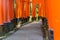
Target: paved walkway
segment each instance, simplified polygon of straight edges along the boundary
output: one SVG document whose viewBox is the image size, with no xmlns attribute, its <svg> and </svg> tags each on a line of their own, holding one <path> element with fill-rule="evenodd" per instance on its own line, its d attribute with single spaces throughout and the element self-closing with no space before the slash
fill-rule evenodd
<svg viewBox="0 0 60 40">
<path fill-rule="evenodd" d="M 42 32 L 40 28 L 41 24 L 40 20 L 39 22 L 35 22 L 25 25 L 24 25 L 22 29 L 17 31 L 17 32 L 3 40 L 43 40 Z"/>
</svg>

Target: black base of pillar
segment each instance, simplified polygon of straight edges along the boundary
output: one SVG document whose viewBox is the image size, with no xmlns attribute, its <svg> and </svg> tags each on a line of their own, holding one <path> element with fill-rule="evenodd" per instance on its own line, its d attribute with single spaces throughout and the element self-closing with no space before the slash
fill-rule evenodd
<svg viewBox="0 0 60 40">
<path fill-rule="evenodd" d="M 17 19 L 15 18 L 11 20 L 11 23 L 15 24 L 14 25 L 14 27 L 16 27 L 17 21 Z"/>
<path fill-rule="evenodd" d="M 0 37 L 4 35 L 3 29 L 3 25 L 0 25 Z"/>
<path fill-rule="evenodd" d="M 43 18 L 44 17 L 39 16 L 38 19 L 39 20 Z"/>
<path fill-rule="evenodd" d="M 28 17 L 27 20 L 28 23 L 30 17 Z"/>
<path fill-rule="evenodd" d="M 42 21 L 43 27 L 44 27 L 48 29 L 48 21 L 47 23 L 48 20 L 46 18 L 42 17 Z"/>
<path fill-rule="evenodd" d="M 50 40 L 54 40 L 54 35 L 53 30 L 49 30 L 49 38 Z"/>
<path fill-rule="evenodd" d="M 7 33 L 11 30 L 10 29 L 8 25 L 8 23 L 4 23 L 3 27 L 3 31 L 5 35 Z"/>
<path fill-rule="evenodd" d="M 49 40 L 49 35 L 48 28 L 49 30 L 48 26 L 48 23 L 46 18 L 42 17 L 42 26 L 43 38 L 44 36 L 45 40 Z"/>
<path fill-rule="evenodd" d="M 25 24 L 27 22 L 27 18 L 25 18 Z"/>
<path fill-rule="evenodd" d="M 24 19 L 20 18 L 16 19 L 18 18 L 15 19 L 16 25 L 17 25 L 20 21 L 22 25 L 22 20 Z"/>
<path fill-rule="evenodd" d="M 24 18 L 23 21 L 23 23 L 26 23 L 27 22 L 27 18 Z"/>
<path fill-rule="evenodd" d="M 7 22 L 9 23 L 4 23 L 3 28 L 4 34 L 5 34 L 11 31 L 15 28 L 15 26 L 13 22 Z"/>
<path fill-rule="evenodd" d="M 23 24 L 29 21 L 29 17 L 27 18 L 22 18 L 22 24 Z"/>
<path fill-rule="evenodd" d="M 32 17 L 32 21 L 36 20 L 35 16 L 33 19 Z"/>
<path fill-rule="evenodd" d="M 22 24 L 27 22 L 27 18 L 23 18 L 22 20 Z"/>
<path fill-rule="evenodd" d="M 8 23 L 9 32 L 10 31 L 14 30 L 15 26 L 13 22 L 12 22 Z"/>
</svg>

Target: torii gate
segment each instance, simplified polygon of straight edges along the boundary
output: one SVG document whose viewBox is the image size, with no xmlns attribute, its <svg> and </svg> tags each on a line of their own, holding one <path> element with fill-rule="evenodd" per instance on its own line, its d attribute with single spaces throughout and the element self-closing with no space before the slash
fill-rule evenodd
<svg viewBox="0 0 60 40">
<path fill-rule="evenodd" d="M 42 18 L 46 18 L 48 21 L 49 29 L 52 30 L 53 28 L 54 32 L 54 40 L 60 40 L 60 32 L 59 31 L 60 27 L 59 22 L 60 24 L 60 9 L 59 11 L 60 8 L 59 3 L 60 5 L 60 0 L 32 0 L 32 17 L 34 18 L 36 14 L 36 7 L 35 7 L 37 3 L 39 7 L 38 8 L 38 15 L 39 17 L 42 16 Z M 14 19 L 14 5 L 13 7 L 14 3 L 13 0 L 0 0 L 0 28 L 4 28 L 3 25 L 7 24 L 8 25 L 12 22 L 10 21 Z M 17 19 L 21 19 L 24 20 L 25 18 L 29 18 L 30 14 L 30 9 L 29 8 L 30 2 L 29 4 L 30 0 L 16 0 L 16 6 L 17 4 L 16 9 L 16 17 Z M 8 30 L 7 26 L 6 27 Z M 27 6 L 24 6 L 25 5 Z"/>
</svg>

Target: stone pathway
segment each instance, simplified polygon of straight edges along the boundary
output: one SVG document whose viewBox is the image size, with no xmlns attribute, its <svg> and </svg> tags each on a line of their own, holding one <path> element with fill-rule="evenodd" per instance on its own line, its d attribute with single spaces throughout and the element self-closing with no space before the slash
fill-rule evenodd
<svg viewBox="0 0 60 40">
<path fill-rule="evenodd" d="M 40 26 L 41 28 L 41 22 L 40 21 L 38 22 L 33 22 L 29 24 L 23 26 L 23 28 L 18 30 L 17 32 L 10 36 L 5 39 L 2 40 L 43 40 L 43 36 Z"/>
</svg>

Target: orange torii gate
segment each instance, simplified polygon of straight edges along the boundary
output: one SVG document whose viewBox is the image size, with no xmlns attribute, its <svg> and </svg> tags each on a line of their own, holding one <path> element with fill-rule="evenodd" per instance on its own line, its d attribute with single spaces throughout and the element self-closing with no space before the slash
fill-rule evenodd
<svg viewBox="0 0 60 40">
<path fill-rule="evenodd" d="M 22 12 L 23 6 L 23 0 L 16 0 L 16 12 L 15 16 L 16 14 L 16 20 L 18 24 L 19 21 L 23 21 L 21 20 L 23 17 L 23 10 Z"/>
<path fill-rule="evenodd" d="M 23 14 L 22 16 L 23 12 L 23 1 L 21 0 L 16 0 L 16 17 L 18 20 L 19 22 L 19 19 L 23 19 L 22 18 Z"/>
<path fill-rule="evenodd" d="M 16 0 L 16 18 L 21 20 L 21 17 L 24 22 L 26 20 L 27 22 L 27 18 L 28 19 L 30 15 L 29 10 L 29 0 Z M 25 19 L 25 20 L 24 21 L 24 19 Z"/>
<path fill-rule="evenodd" d="M 2 6 L 3 1 L 1 0 L 0 1 L 0 30 L 1 28 L 0 33 L 1 33 L 0 36 L 2 35 L 2 30 L 3 26 L 2 25 L 4 24 L 3 19 L 3 4 Z"/>
<path fill-rule="evenodd" d="M 14 21 L 13 23 L 14 19 L 14 0 L 8 0 L 5 2 L 7 2 L 6 6 L 7 4 L 7 10 L 6 8 L 7 12 L 7 18 L 6 16 L 7 20 L 7 24 L 9 25 L 9 29 L 12 30 L 14 27 Z"/>
<path fill-rule="evenodd" d="M 40 16 L 45 17 L 45 1 L 43 0 L 39 0 L 37 1 L 38 3 L 38 16 L 40 17 L 42 17 Z"/>
<path fill-rule="evenodd" d="M 53 32 L 54 30 L 53 26 L 54 28 L 52 19 L 53 15 L 52 16 L 53 12 L 51 15 L 51 7 L 52 7 L 50 3 L 50 1 L 46 0 L 47 1 L 43 0 L 32 0 L 32 17 L 34 18 L 36 15 L 36 4 L 38 4 L 38 16 L 41 17 L 42 17 L 42 19 L 44 27 L 46 27 L 46 32 L 48 29 L 50 33 L 50 31 Z M 46 35 L 48 35 L 47 32 Z M 52 2 L 52 4 L 53 4 L 53 3 Z M 49 4 L 50 4 L 50 5 L 49 6 Z M 49 9 L 49 7 L 50 7 L 50 8 Z M 57 15 L 57 17 L 58 17 L 58 16 Z M 53 17 L 53 19 L 54 19 L 54 18 Z M 47 22 L 47 20 L 48 20 L 48 21 Z M 47 27 L 47 25 L 48 25 L 48 26 Z M 53 29 L 53 30 L 52 31 L 52 29 Z M 45 35 L 45 37 L 46 37 L 46 36 Z"/>
<path fill-rule="evenodd" d="M 54 31 L 54 40 L 60 40 L 60 30 L 59 32 L 60 28 L 60 0 L 48 0 L 44 1 L 46 2 L 46 17 L 48 21 L 49 27 L 49 29 L 53 29 Z"/>
<path fill-rule="evenodd" d="M 13 7 L 14 3 L 14 0 L 0 0 L 0 29 L 2 25 L 2 29 L 0 31 L 3 31 L 1 32 L 0 33 L 4 34 L 10 31 L 10 29 L 11 31 L 14 26 L 14 23 L 12 21 L 14 18 L 14 5 Z M 2 36 L 1 34 L 0 36 Z"/>
<path fill-rule="evenodd" d="M 38 4 L 39 7 L 38 7 L 38 16 L 43 18 L 43 19 L 47 19 L 48 20 L 48 26 L 50 27 L 48 29 L 54 31 L 54 40 L 60 40 L 60 32 L 59 33 L 60 25 L 59 24 L 60 24 L 60 10 L 59 9 L 60 9 L 59 3 L 60 4 L 60 0 L 46 0 L 46 1 L 45 0 L 32 0 L 32 17 L 35 18 L 36 15 L 36 4 Z M 6 24 L 6 27 L 9 27 L 10 22 L 11 23 L 11 20 L 13 20 L 14 19 L 14 8 L 13 8 L 14 7 L 13 4 L 14 4 L 13 0 L 4 0 L 4 1 L 3 0 L 0 0 L 0 28 L 4 28 L 4 26 L 2 26 Z M 29 9 L 30 3 L 29 2 L 30 2 L 30 0 L 16 0 L 16 17 L 19 20 L 23 19 L 23 18 L 28 18 L 30 16 L 30 12 L 29 11 L 31 10 Z M 43 20 L 45 24 L 46 21 L 45 20 Z M 7 28 L 7 29 L 10 29 L 10 28 Z M 6 32 L 6 29 L 5 29 Z M 1 32 L 1 29 L 0 32 Z M 26 1 L 24 2 L 24 1 Z M 8 25 L 8 26 L 7 25 Z M 53 29 L 53 30 L 52 29 Z"/>
<path fill-rule="evenodd" d="M 5 32 L 7 29 L 8 32 L 13 29 L 14 25 L 14 21 L 13 23 L 14 19 L 14 0 L 4 0 L 3 3 L 3 14 L 4 18 L 3 18 L 5 22 L 4 23 L 5 29 L 6 27 Z"/>
<path fill-rule="evenodd" d="M 30 0 L 24 0 L 24 9 L 26 21 L 26 23 L 29 19 L 30 15 Z"/>
<path fill-rule="evenodd" d="M 36 13 L 36 0 L 32 0 L 32 15 L 33 21 L 35 19 Z"/>
<path fill-rule="evenodd" d="M 39 19 L 42 15 L 43 18 L 45 15 L 45 7 L 44 0 L 32 0 L 32 18 L 35 18 L 36 16 L 36 4 L 39 4 L 37 5 L 38 7 L 38 15 Z"/>
<path fill-rule="evenodd" d="M 9 5 L 10 9 L 9 7 L 10 10 L 11 20 L 14 20 L 14 0 L 9 0 Z"/>
<path fill-rule="evenodd" d="M 3 10 L 2 12 L 3 8 L 3 4 L 2 6 L 3 1 L 1 0 L 0 1 L 0 25 L 3 25 L 3 19 L 2 21 L 3 17 Z"/>
</svg>

